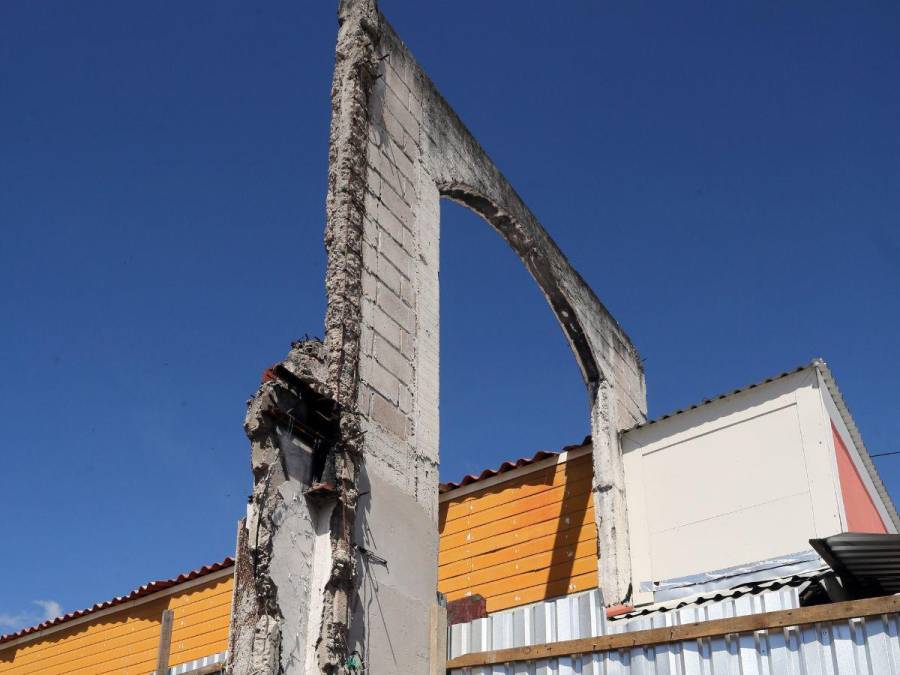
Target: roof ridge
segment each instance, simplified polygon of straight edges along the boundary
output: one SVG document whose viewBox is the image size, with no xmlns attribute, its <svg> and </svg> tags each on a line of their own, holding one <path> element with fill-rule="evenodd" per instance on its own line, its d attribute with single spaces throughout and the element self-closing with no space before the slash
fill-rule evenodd
<svg viewBox="0 0 900 675">
<path fill-rule="evenodd" d="M 587 435 L 581 444 L 568 445 L 557 451 L 538 450 L 532 457 L 525 457 L 514 460 L 508 460 L 504 462 L 496 469 L 485 468 L 479 475 L 468 474 L 458 481 L 450 481 L 440 484 L 440 492 L 444 493 L 537 462 L 586 445 L 591 443 L 591 436 Z M 624 433 L 647 426 L 703 406 L 729 397 L 771 382 L 820 365 L 825 363 L 822 359 L 817 357 L 803 365 L 723 394 L 705 399 L 701 402 L 640 423 L 621 431 Z"/>
<path fill-rule="evenodd" d="M 624 430 L 620 433 L 625 433 L 654 424 L 678 415 L 686 413 L 717 401 L 731 397 L 772 382 L 818 366 L 824 363 L 820 358 L 816 358 L 806 363 L 794 368 L 724 393 L 704 399 L 698 403 L 682 408 L 673 411 L 635 425 Z"/>
<path fill-rule="evenodd" d="M 539 450 L 530 457 L 523 457 L 516 460 L 506 460 L 496 469 L 485 468 L 479 475 L 468 474 L 458 481 L 450 481 L 440 484 L 440 492 L 444 493 L 489 478 L 547 459 L 559 456 L 564 453 L 583 447 L 591 443 L 591 436 L 587 435 L 581 443 L 567 445 L 556 451 Z"/>
</svg>

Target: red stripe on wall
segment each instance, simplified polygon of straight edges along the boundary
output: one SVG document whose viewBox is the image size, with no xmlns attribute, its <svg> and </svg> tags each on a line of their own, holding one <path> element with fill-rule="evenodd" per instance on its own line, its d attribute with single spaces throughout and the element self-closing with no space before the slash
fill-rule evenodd
<svg viewBox="0 0 900 675">
<path fill-rule="evenodd" d="M 851 532 L 886 533 L 888 532 L 869 493 L 857 469 L 845 444 L 833 422 L 831 426 L 835 444 L 837 463 L 842 495 L 847 519 L 847 530 Z"/>
</svg>

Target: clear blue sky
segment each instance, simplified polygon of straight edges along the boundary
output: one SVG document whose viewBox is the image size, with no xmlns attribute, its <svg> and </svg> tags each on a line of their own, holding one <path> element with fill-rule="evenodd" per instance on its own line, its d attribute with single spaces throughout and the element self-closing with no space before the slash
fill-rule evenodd
<svg viewBox="0 0 900 675">
<path fill-rule="evenodd" d="M 241 417 L 263 368 L 283 356 L 294 338 L 322 333 L 327 136 L 336 2 L 26 2 L 0 2 L 0 407 L 2 414 L 0 634 L 41 618 L 46 611 L 75 609 L 229 555 L 251 481 Z M 822 356 L 830 362 L 871 452 L 900 450 L 900 366 L 900 5 L 894 2 L 572 3 L 383 0 L 382 7 L 442 91 L 634 340 L 645 359 L 652 416 Z M 585 392 L 561 332 L 524 269 L 489 226 L 451 203 L 442 210 L 442 474 L 449 479 L 519 456 L 579 441 L 588 430 Z M 900 497 L 900 456 L 877 461 L 895 498 Z"/>
</svg>

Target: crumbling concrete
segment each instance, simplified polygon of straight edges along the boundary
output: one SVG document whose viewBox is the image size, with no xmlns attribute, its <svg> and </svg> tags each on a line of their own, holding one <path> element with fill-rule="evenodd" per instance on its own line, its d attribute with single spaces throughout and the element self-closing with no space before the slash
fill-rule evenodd
<svg viewBox="0 0 900 675">
<path fill-rule="evenodd" d="M 255 485 L 244 519 L 239 526 L 234 611 L 230 641 L 231 673 L 319 672 L 318 653 L 321 632 L 325 627 L 325 598 L 333 592 L 336 563 L 331 533 L 336 511 L 343 509 L 336 458 L 343 453 L 339 450 L 341 409 L 324 383 L 326 372 L 323 343 L 314 339 L 295 343 L 286 360 L 267 370 L 260 388 L 249 402 L 244 428 L 251 442 L 251 462 Z M 349 569 L 345 574 L 349 592 L 351 575 Z"/>
<path fill-rule="evenodd" d="M 430 617 L 436 600 L 439 406 L 439 199 L 450 198 L 478 212 L 509 243 L 540 287 L 571 346 L 587 388 L 594 446 L 595 500 L 600 547 L 600 584 L 609 605 L 624 600 L 630 579 L 627 527 L 618 432 L 645 418 L 645 389 L 641 363 L 634 346 L 429 80 L 371 0 L 341 0 L 333 88 L 325 242 L 328 255 L 325 343 L 301 343 L 251 401 L 247 427 L 252 444 L 256 488 L 240 538 L 231 673 L 348 673 L 357 665 L 379 675 L 428 673 L 430 666 Z M 297 414 L 297 393 L 330 405 L 337 432 L 311 452 L 288 421 Z M 316 468 L 302 473 L 307 454 Z"/>
</svg>

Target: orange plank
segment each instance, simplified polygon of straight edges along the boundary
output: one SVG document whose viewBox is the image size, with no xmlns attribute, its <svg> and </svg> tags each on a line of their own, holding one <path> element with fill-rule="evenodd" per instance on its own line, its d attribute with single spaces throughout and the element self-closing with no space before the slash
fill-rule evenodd
<svg viewBox="0 0 900 675">
<path fill-rule="evenodd" d="M 519 529 L 514 529 L 504 533 L 494 534 L 469 542 L 464 545 L 447 550 L 439 550 L 439 565 L 442 565 L 523 543 L 539 537 L 565 531 L 574 527 L 585 526 L 594 526 L 594 514 L 592 506 L 582 512 L 575 512 L 568 515 L 569 523 L 565 524 L 554 518 Z"/>
<path fill-rule="evenodd" d="M 552 581 L 547 584 L 542 584 L 526 588 L 518 589 L 512 592 L 491 597 L 486 599 L 486 610 L 491 613 L 523 605 L 546 600 L 568 594 L 589 590 L 598 586 L 596 569 L 587 573 L 569 578 Z"/>
<path fill-rule="evenodd" d="M 559 529 L 564 529 L 579 521 L 587 507 L 593 508 L 592 504 L 585 504 L 581 497 L 577 497 L 529 511 L 450 535 L 446 535 L 440 538 L 440 550 L 444 551 L 476 542 L 515 530 L 525 532 L 525 528 L 547 521 L 554 521 Z"/>
<path fill-rule="evenodd" d="M 162 596 L 162 597 L 134 606 L 118 609 L 101 617 L 53 632 L 45 637 L 24 643 L 20 649 L 24 652 L 38 651 L 56 646 L 65 639 L 68 648 L 71 644 L 80 648 L 85 645 L 104 641 L 133 630 L 135 622 L 146 622 L 146 626 L 153 625 L 158 626 L 162 610 L 185 604 L 179 601 L 188 594 Z M 218 598 L 212 603 L 230 602 L 232 583 L 231 576 L 197 587 L 205 592 L 200 595 L 192 595 L 193 605 L 191 609 L 179 610 L 175 613 L 180 616 L 182 611 L 188 613 L 201 610 L 208 598 Z M 100 632 L 105 634 L 101 637 L 95 637 Z"/>
<path fill-rule="evenodd" d="M 74 667 L 64 672 L 117 672 L 119 668 L 132 667 L 149 659 L 151 663 L 150 670 L 155 667 L 156 655 L 159 639 L 158 633 L 152 640 L 120 646 L 103 653 L 100 657 L 86 662 L 82 659 L 74 660 L 66 665 Z M 177 645 L 173 642 L 172 649 L 173 665 L 221 651 L 227 649 L 227 627 L 205 632 L 197 636 L 180 641 Z"/>
<path fill-rule="evenodd" d="M 468 515 L 456 519 L 445 524 L 440 536 L 445 537 L 455 533 L 494 521 L 502 520 L 514 515 L 564 501 L 579 501 L 586 506 L 592 497 L 591 486 L 592 478 L 589 476 L 585 478 L 571 479 L 564 484 L 532 495 L 521 497 L 518 492 L 510 494 L 508 500 L 491 507 L 477 510 Z"/>
<path fill-rule="evenodd" d="M 98 666 L 112 658 L 120 658 L 145 650 L 154 651 L 158 643 L 160 627 L 158 620 L 156 625 L 144 626 L 134 631 L 125 633 L 107 640 L 102 640 L 80 648 L 68 649 L 72 645 L 67 641 L 61 644 L 60 649 L 38 653 L 35 658 L 21 665 L 27 666 L 39 664 L 41 672 L 54 668 L 66 666 L 71 670 L 91 666 Z"/>
<path fill-rule="evenodd" d="M 0 657 L 0 672 L 4 675 L 16 673 L 66 673 L 79 671 L 100 672 L 111 662 L 115 672 L 133 672 L 145 657 L 151 662 L 150 671 L 155 664 L 155 652 L 159 637 L 159 628 L 162 611 L 172 605 L 176 606 L 175 631 L 206 622 L 213 622 L 200 631 L 207 634 L 214 630 L 227 629 L 230 613 L 232 578 L 229 576 L 214 580 L 183 593 L 166 596 L 135 606 L 125 608 L 50 634 L 44 638 L 25 643 Z"/>
<path fill-rule="evenodd" d="M 570 461 L 552 466 L 515 479 L 503 482 L 482 490 L 475 491 L 457 499 L 451 499 L 440 503 L 445 513 L 445 519 L 449 522 L 457 518 L 465 516 L 479 509 L 492 507 L 506 502 L 512 493 L 517 498 L 533 495 L 556 486 L 564 485 L 568 480 L 592 477 L 591 455 L 586 455 Z"/>
<path fill-rule="evenodd" d="M 215 596 L 228 591 L 233 587 L 233 577 L 229 575 L 203 585 L 197 586 L 186 591 L 177 593 L 171 596 L 170 608 L 175 609 L 187 605 L 193 605 L 207 597 Z"/>
<path fill-rule="evenodd" d="M 520 589 L 541 585 L 546 585 L 554 581 L 566 581 L 574 577 L 588 573 L 597 574 L 597 559 L 593 553 L 585 557 L 571 561 L 565 561 L 548 568 L 542 570 L 520 574 L 496 581 L 468 587 L 447 594 L 448 601 L 476 594 L 486 598 L 514 592 Z"/>
<path fill-rule="evenodd" d="M 161 613 L 166 607 L 164 599 L 132 608 L 130 613 L 116 613 L 51 634 L 43 641 L 36 643 L 27 643 L 15 655 L 16 666 L 28 666 L 40 663 L 48 668 L 69 661 L 75 661 L 83 657 L 92 658 L 120 644 L 127 644 L 131 641 L 139 642 L 144 639 L 153 640 L 158 636 Z"/>
<path fill-rule="evenodd" d="M 227 647 L 229 626 L 216 625 L 209 630 L 185 639 L 179 640 L 177 644 L 173 642 L 171 664 L 176 665 L 216 653 L 225 651 Z"/>
<path fill-rule="evenodd" d="M 571 546 L 584 541 L 590 541 L 596 548 L 596 528 L 592 522 L 585 525 L 579 524 L 575 527 L 566 530 L 554 532 L 548 535 L 525 539 L 511 546 L 466 558 L 439 566 L 438 574 L 439 582 L 452 577 L 522 558 L 542 552 L 550 551 L 556 548 Z"/>
<path fill-rule="evenodd" d="M 26 665 L 40 660 L 49 666 L 60 660 L 72 660 L 101 653 L 120 642 L 134 643 L 146 636 L 150 639 L 157 639 L 162 611 L 168 608 L 170 600 L 179 600 L 178 596 L 162 598 L 100 617 L 94 620 L 48 635 L 45 641 L 25 644 L 32 648 L 22 650 L 15 660 L 17 664 Z M 216 587 L 214 591 L 193 595 L 194 602 L 190 605 L 181 604 L 180 608 L 176 609 L 175 624 L 176 630 L 182 621 L 189 620 L 192 615 L 213 609 L 227 616 L 230 612 L 231 592 L 227 585 Z"/>
<path fill-rule="evenodd" d="M 570 563 L 575 560 L 596 555 L 596 542 L 588 540 L 574 546 L 562 547 L 509 562 L 477 569 L 473 572 L 448 579 L 439 583 L 439 590 L 447 595 L 456 591 L 471 588 L 482 588 L 486 584 L 526 573 L 539 571 Z"/>
<path fill-rule="evenodd" d="M 183 626 L 178 626 L 173 630 L 170 662 L 174 665 L 226 650 L 230 620 L 230 603 L 219 608 L 215 608 L 194 616 L 190 622 Z"/>
</svg>

